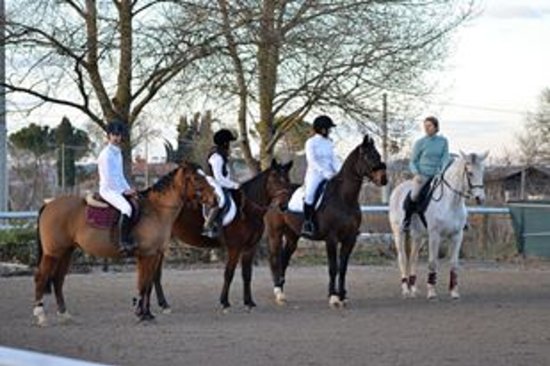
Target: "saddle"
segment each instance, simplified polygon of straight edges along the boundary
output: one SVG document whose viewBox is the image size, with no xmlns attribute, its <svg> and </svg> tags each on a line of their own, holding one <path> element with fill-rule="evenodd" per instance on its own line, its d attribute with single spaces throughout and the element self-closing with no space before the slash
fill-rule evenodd
<svg viewBox="0 0 550 366">
<path fill-rule="evenodd" d="M 225 226 L 232 222 L 236 215 L 237 211 L 237 205 L 238 203 L 240 208 L 243 202 L 240 197 L 237 190 L 222 188 L 225 204 L 220 210 L 219 215 L 222 219 L 222 225 Z M 205 220 L 208 215 L 208 210 L 203 205 L 203 216 Z"/>
<path fill-rule="evenodd" d="M 111 229 L 116 226 L 120 217 L 120 211 L 114 207 L 102 198 L 98 192 L 94 193 L 87 194 L 85 198 L 86 206 L 86 221 L 88 225 L 100 229 Z M 136 199 L 125 196 L 125 197 L 132 206 L 132 224 L 134 224 L 138 221 L 140 212 L 139 211 L 139 205 Z"/>
<path fill-rule="evenodd" d="M 424 214 L 431 201 L 435 189 L 439 183 L 439 179 L 431 177 L 424 185 L 421 189 L 416 203 L 411 200 L 411 192 L 408 193 L 403 203 L 403 209 L 406 211 L 412 210 L 412 213 L 417 213 L 421 221 L 425 228 L 427 228 L 427 221 Z"/>
<path fill-rule="evenodd" d="M 303 202 L 305 194 L 305 187 L 300 185 L 294 192 L 288 204 L 288 208 L 290 213 L 303 216 Z M 315 211 L 319 210 L 324 202 L 325 192 L 327 186 L 328 180 L 322 180 L 319 184 L 315 191 L 313 205 Z"/>
</svg>

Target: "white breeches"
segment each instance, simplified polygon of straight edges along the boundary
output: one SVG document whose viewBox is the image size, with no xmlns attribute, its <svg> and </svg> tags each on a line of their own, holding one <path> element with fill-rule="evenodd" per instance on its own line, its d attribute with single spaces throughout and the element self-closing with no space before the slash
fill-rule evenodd
<svg viewBox="0 0 550 366">
<path fill-rule="evenodd" d="M 213 187 L 218 199 L 218 204 L 219 208 L 223 208 L 225 204 L 225 196 L 221 184 L 212 177 L 207 175 L 206 178 L 209 184 Z"/>
<path fill-rule="evenodd" d="M 100 196 L 104 199 L 110 204 L 119 210 L 123 214 L 131 218 L 132 212 L 132 208 L 128 201 L 124 198 L 122 194 L 120 194 L 110 191 L 104 191 L 100 190 Z"/>
<path fill-rule="evenodd" d="M 307 172 L 305 178 L 304 184 L 305 186 L 304 203 L 311 205 L 313 203 L 316 190 L 319 185 L 325 178 L 319 173 L 313 172 Z"/>
<path fill-rule="evenodd" d="M 419 195 L 422 188 L 425 184 L 428 181 L 429 177 L 421 175 L 415 175 L 412 180 L 413 184 L 413 187 L 411 191 L 411 197 L 412 201 L 416 201 L 417 200 Z"/>
</svg>

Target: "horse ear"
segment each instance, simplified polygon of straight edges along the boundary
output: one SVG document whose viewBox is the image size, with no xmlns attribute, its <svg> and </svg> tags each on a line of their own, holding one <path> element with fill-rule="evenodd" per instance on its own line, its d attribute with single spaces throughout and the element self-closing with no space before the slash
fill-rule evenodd
<svg viewBox="0 0 550 366">
<path fill-rule="evenodd" d="M 459 150 L 461 156 L 463 160 L 469 161 L 468 160 L 468 155 L 466 154 L 461 150 Z"/>
<path fill-rule="evenodd" d="M 487 158 L 489 154 L 489 150 L 486 150 L 485 152 L 480 155 L 479 156 L 480 161 L 484 161 Z"/>
<path fill-rule="evenodd" d="M 271 162 L 270 168 L 272 169 L 276 169 L 278 166 L 279 165 L 276 159 L 277 158 L 273 158 Z"/>
<path fill-rule="evenodd" d="M 368 134 L 365 134 L 362 144 L 364 146 L 368 146 L 366 145 L 372 144 L 372 140 Z"/>
</svg>

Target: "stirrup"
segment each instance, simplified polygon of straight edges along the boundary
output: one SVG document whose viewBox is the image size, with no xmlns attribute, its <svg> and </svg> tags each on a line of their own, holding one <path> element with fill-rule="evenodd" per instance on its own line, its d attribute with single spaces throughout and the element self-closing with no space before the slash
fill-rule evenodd
<svg viewBox="0 0 550 366">
<path fill-rule="evenodd" d="M 220 232 L 217 228 L 213 227 L 209 228 L 204 228 L 201 234 L 201 235 L 214 239 L 218 238 L 220 236 Z"/>
<path fill-rule="evenodd" d="M 120 243 L 119 246 L 118 251 L 121 256 L 125 257 L 129 257 L 133 256 L 134 253 L 137 248 L 136 248 L 135 244 L 126 242 L 127 243 Z"/>
<path fill-rule="evenodd" d="M 315 231 L 315 228 L 313 222 L 309 221 L 305 221 L 302 226 L 301 235 L 306 236 L 313 236 Z"/>
</svg>

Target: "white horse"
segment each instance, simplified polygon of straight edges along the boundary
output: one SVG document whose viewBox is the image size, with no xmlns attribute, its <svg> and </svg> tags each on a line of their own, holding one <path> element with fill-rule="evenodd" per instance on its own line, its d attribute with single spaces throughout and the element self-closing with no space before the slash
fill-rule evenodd
<svg viewBox="0 0 550 366">
<path fill-rule="evenodd" d="M 447 239 L 450 243 L 450 262 L 451 266 L 449 287 L 451 298 L 459 299 L 458 280 L 459 254 L 463 238 L 463 230 L 466 224 L 467 216 L 465 200 L 469 198 L 474 198 L 478 204 L 482 204 L 485 198 L 483 179 L 484 171 L 484 161 L 488 155 L 488 151 L 482 154 L 465 154 L 461 151 L 448 166 L 446 170 L 436 179 L 432 182 L 435 186 L 432 198 L 425 212 L 427 228 L 423 225 L 418 215 L 414 214 L 412 218 L 410 233 L 403 233 L 401 228 L 404 215 L 403 203 L 412 187 L 412 181 L 406 181 L 397 186 L 391 194 L 389 205 L 389 217 L 398 256 L 398 262 L 401 275 L 401 287 L 403 297 L 416 297 L 418 290 L 416 284 L 416 268 L 419 250 L 427 241 L 429 245 L 429 253 L 427 295 L 427 299 L 435 299 L 437 295 L 435 288 L 437 275 L 439 244 Z"/>
</svg>

